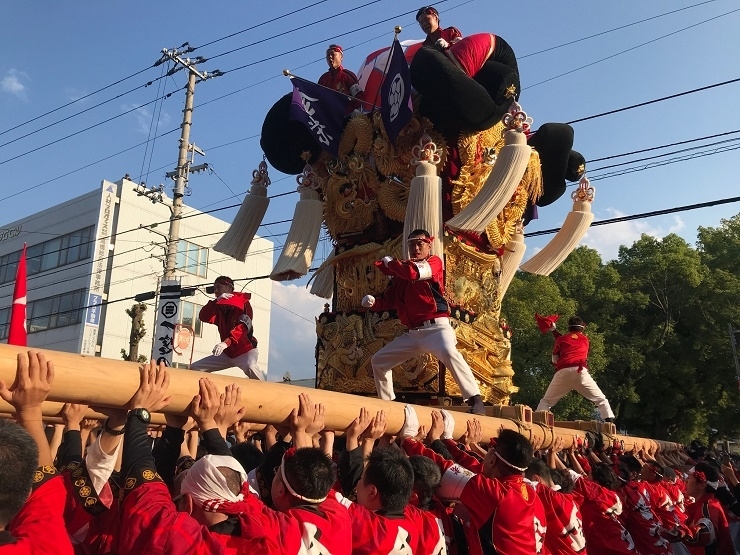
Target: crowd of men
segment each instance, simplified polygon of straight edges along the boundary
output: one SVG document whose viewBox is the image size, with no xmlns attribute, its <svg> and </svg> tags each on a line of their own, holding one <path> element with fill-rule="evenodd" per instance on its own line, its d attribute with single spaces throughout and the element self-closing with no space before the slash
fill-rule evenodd
<svg viewBox="0 0 740 555">
<path fill-rule="evenodd" d="M 433 411 L 431 422 L 420 422 L 412 406 L 406 405 L 404 427 L 394 436 L 387 435 L 385 413 L 371 414 L 364 408 L 340 436 L 324 428 L 326 408 L 302 393 L 283 430 L 243 423 L 246 400 L 235 383 L 220 391 L 208 377 L 200 378 L 186 415 L 167 415 L 163 430 L 151 427 L 151 414 L 163 411 L 169 404 L 169 369 L 152 363 L 141 367 L 140 386 L 124 409 L 95 408 L 109 417 L 96 433 L 82 435 L 93 426 L 84 421 L 87 406 L 65 405 L 63 430 L 47 439 L 40 407 L 54 384 L 53 363 L 36 351 L 18 355 L 17 374 L 11 385 L 0 382 L 0 396 L 15 407 L 16 421 L 0 418 L 0 554 L 328 554 L 587 554 L 735 554 L 732 534 L 740 509 L 740 487 L 732 460 L 709 451 L 681 452 L 623 452 L 619 444 L 605 445 L 602 435 L 591 434 L 587 443 L 559 441 L 544 451 L 513 430 L 502 429 L 495 438 L 483 438 L 480 422 L 470 415 L 464 436 L 453 438 L 454 416 L 446 411 Z"/>
</svg>

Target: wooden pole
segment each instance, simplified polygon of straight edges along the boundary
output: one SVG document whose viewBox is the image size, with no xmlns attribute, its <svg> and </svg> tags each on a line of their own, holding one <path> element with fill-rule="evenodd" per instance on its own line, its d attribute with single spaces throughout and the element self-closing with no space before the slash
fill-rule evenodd
<svg viewBox="0 0 740 555">
<path fill-rule="evenodd" d="M 45 422 L 63 423 L 62 414 L 63 402 L 45 401 L 42 405 L 42 414 Z M 87 408 L 84 418 L 101 421 L 105 421 L 107 416 L 92 409 Z M 15 415 L 15 408 L 0 398 L 0 414 L 4 414 Z M 151 423 L 155 425 L 165 425 L 166 423 L 164 414 L 160 413 L 151 413 Z"/>
<path fill-rule="evenodd" d="M 277 425 L 286 425 L 292 409 L 297 407 L 299 393 L 307 393 L 313 402 L 324 404 L 326 408 L 326 428 L 330 430 L 344 430 L 358 414 L 361 407 L 365 407 L 372 415 L 381 410 L 385 410 L 388 433 L 397 434 L 404 424 L 404 403 L 383 400 L 323 390 L 305 388 L 281 383 L 259 381 L 171 368 L 169 392 L 172 398 L 171 404 L 162 412 L 183 415 L 198 389 L 198 379 L 207 375 L 222 391 L 228 384 L 237 383 L 242 389 L 242 400 L 246 402 L 246 410 L 243 421 Z M 96 406 L 124 407 L 139 387 L 140 365 L 136 363 L 77 354 L 38 349 L 55 365 L 55 377 L 49 401 L 81 403 Z M 484 438 L 496 437 L 501 429 L 509 429 L 520 432 L 532 442 L 536 442 L 546 449 L 560 436 L 568 447 L 575 436 L 585 440 L 585 431 L 561 428 L 550 428 L 541 424 L 525 424 L 511 419 L 482 416 L 475 416 L 481 423 Z M 17 355 L 26 352 L 28 348 L 9 345 L 0 345 L 0 377 L 7 385 L 15 380 Z M 679 448 L 678 444 L 650 439 L 616 435 L 610 439 L 622 440 L 627 451 L 633 448 L 647 450 L 651 445 L 665 452 Z M 428 427 L 431 420 L 431 412 L 437 407 L 415 406 L 419 421 Z M 473 416 L 455 414 L 455 438 L 466 432 L 466 421 Z"/>
</svg>

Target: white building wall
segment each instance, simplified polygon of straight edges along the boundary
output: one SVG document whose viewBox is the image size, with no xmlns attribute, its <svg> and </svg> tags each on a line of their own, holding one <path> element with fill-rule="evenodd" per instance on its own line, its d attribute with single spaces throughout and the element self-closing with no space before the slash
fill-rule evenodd
<svg viewBox="0 0 740 555">
<path fill-rule="evenodd" d="M 110 240 L 106 272 L 107 302 L 100 320 L 99 356 L 120 360 L 122 348 L 128 351 L 131 321 L 125 311 L 135 303 L 134 299 L 112 302 L 157 289 L 163 270 L 165 236 L 169 230 L 170 209 L 162 204 L 153 204 L 146 196 L 138 196 L 135 191 L 136 184 L 126 179 L 115 183 L 103 181 L 100 189 L 2 227 L 13 229 L 20 225 L 22 231 L 17 235 L 0 241 L 0 255 L 21 249 L 24 241 L 32 244 L 97 223 L 101 202 L 101 192 L 112 185 L 118 196 L 113 226 L 115 235 Z M 208 272 L 204 277 L 177 270 L 177 275 L 184 287 L 199 286 L 195 296 L 182 299 L 202 306 L 214 296 L 206 294 L 205 289 L 220 275 L 227 275 L 236 281 L 236 289 L 252 293 L 255 335 L 259 342 L 259 363 L 262 368 L 268 368 L 271 297 L 271 280 L 259 279 L 248 283 L 245 279 L 268 275 L 273 266 L 273 242 L 257 237 L 253 242 L 245 263 L 241 263 L 211 249 L 230 224 L 185 206 L 180 227 L 180 238 L 208 249 Z M 28 283 L 28 299 L 32 300 L 70 291 L 90 287 L 93 261 L 98 256 L 95 250 L 92 257 L 86 261 L 30 277 Z M 70 352 L 79 352 L 82 328 L 81 324 L 29 334 L 28 345 Z M 208 355 L 220 340 L 215 326 L 203 324 L 202 336 L 194 339 L 193 361 Z M 148 307 L 144 317 L 147 334 L 139 343 L 139 353 L 150 357 L 155 316 L 154 301 L 147 301 Z M 0 308 L 12 304 L 13 282 L 0 286 Z M 191 360 L 189 354 L 181 356 L 174 355 L 172 363 L 187 364 Z M 243 377 L 239 369 L 222 372 Z M 140 227 L 158 223 L 152 230 Z"/>
</svg>

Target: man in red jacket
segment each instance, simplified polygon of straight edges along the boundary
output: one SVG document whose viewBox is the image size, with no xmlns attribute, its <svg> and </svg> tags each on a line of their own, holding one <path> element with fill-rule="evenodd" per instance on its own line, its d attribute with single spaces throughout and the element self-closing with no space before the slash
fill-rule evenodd
<svg viewBox="0 0 740 555">
<path fill-rule="evenodd" d="M 253 311 L 250 303 L 251 293 L 234 292 L 234 281 L 226 276 L 219 276 L 214 283 L 214 292 L 216 299 L 208 302 L 200 311 L 199 318 L 202 322 L 213 324 L 218 327 L 221 340 L 213 349 L 213 354 L 192 364 L 190 369 L 209 372 L 238 366 L 249 378 L 263 380 L 265 376 L 258 364 L 257 340 L 253 337 Z"/>
<path fill-rule="evenodd" d="M 585 324 L 579 316 L 569 318 L 568 325 L 568 333 L 561 335 L 555 328 L 554 320 L 550 330 L 556 338 L 552 356 L 552 361 L 556 368 L 556 372 L 536 410 L 549 410 L 563 397 L 573 389 L 595 404 L 599 411 L 601 417 L 607 422 L 613 422 L 614 416 L 609 403 L 605 396 L 588 372 L 587 363 L 589 348 L 589 339 L 583 332 Z"/>
<path fill-rule="evenodd" d="M 450 371 L 460 388 L 463 397 L 471 407 L 471 413 L 486 414 L 479 387 L 468 364 L 456 348 L 457 341 L 455 333 L 449 322 L 449 308 L 444 295 L 444 271 L 442 261 L 438 256 L 431 254 L 433 238 L 426 230 L 418 229 L 410 233 L 407 243 L 411 260 L 396 260 L 388 256 L 374 263 L 379 271 L 392 278 L 388 287 L 377 299 L 371 295 L 366 295 L 362 301 L 363 306 L 377 312 L 396 309 L 400 322 L 409 329 L 375 353 L 371 360 L 378 394 L 381 399 L 393 400 L 395 396 L 392 381 L 392 369 L 412 357 L 425 353 L 431 353 Z"/>
<path fill-rule="evenodd" d="M 455 27 L 442 28 L 440 25 L 440 20 L 438 10 L 432 6 L 427 6 L 422 8 L 417 12 L 416 19 L 420 26 L 427 36 L 423 44 L 427 46 L 434 46 L 443 51 L 462 38 L 461 32 Z"/>
</svg>

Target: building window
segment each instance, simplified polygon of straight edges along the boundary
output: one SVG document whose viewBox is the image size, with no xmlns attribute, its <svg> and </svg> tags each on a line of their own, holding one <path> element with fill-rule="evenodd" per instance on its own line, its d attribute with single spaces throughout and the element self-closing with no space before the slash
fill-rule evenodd
<svg viewBox="0 0 740 555">
<path fill-rule="evenodd" d="M 2 308 L 0 311 L 0 339 L 7 339 L 9 332 L 10 308 Z"/>
<path fill-rule="evenodd" d="M 183 325 L 189 325 L 194 331 L 195 336 L 202 337 L 202 322 L 198 319 L 198 315 L 202 306 L 188 301 L 181 301 L 180 319 L 179 323 Z"/>
<path fill-rule="evenodd" d="M 187 273 L 193 274 L 202 277 L 206 277 L 207 273 L 208 249 L 181 239 L 178 243 L 177 260 L 177 269 Z"/>
<path fill-rule="evenodd" d="M 27 307 L 27 324 L 28 334 L 77 324 L 81 322 L 85 297 L 85 288 L 70 292 L 28 302 Z"/>
<path fill-rule="evenodd" d="M 51 239 L 42 243 L 27 247 L 27 276 L 33 275 L 62 266 L 74 263 L 89 258 L 93 250 L 93 225 L 83 229 Z M 0 283 L 6 283 L 14 280 L 19 259 L 22 251 L 20 250 L 0 257 Z"/>
</svg>

